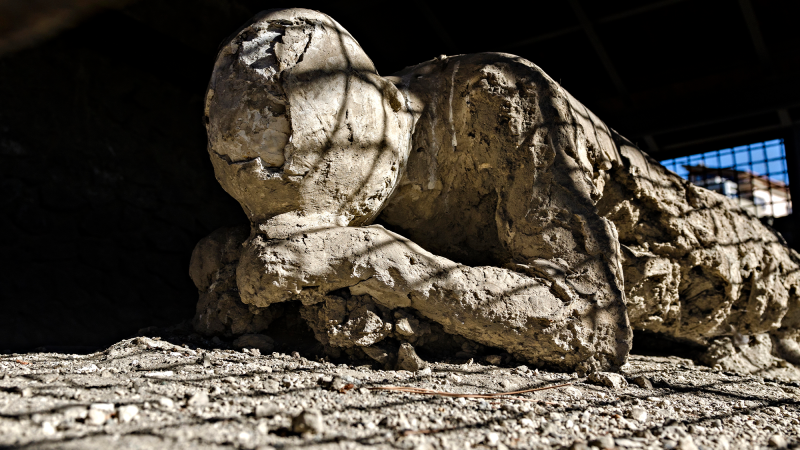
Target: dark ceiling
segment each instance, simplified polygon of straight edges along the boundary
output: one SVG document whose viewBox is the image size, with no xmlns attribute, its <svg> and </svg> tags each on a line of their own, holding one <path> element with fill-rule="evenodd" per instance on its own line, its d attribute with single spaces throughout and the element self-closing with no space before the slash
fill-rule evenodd
<svg viewBox="0 0 800 450">
<path fill-rule="evenodd" d="M 414 2 L 406 9 L 387 13 L 380 5 L 356 7 L 356 2 L 333 2 L 317 5 L 337 19 L 357 37 L 383 73 L 390 73 L 403 66 L 444 53 L 448 54 L 493 51 L 513 53 L 529 59 L 542 68 L 613 127 L 660 159 L 738 143 L 748 143 L 766 136 L 775 136 L 800 119 L 800 34 L 796 31 L 800 3 L 789 1 L 761 0 L 625 0 L 607 1 L 565 0 L 529 3 L 523 11 L 515 8 L 453 8 L 442 4 L 426 6 L 424 2 Z"/>
<path fill-rule="evenodd" d="M 468 7 L 414 0 L 404 4 L 335 0 L 331 1 L 307 1 L 300 6 L 324 11 L 345 26 L 359 41 L 384 75 L 439 55 L 492 51 L 513 53 L 532 60 L 612 126 L 660 159 L 779 136 L 800 119 L 800 34 L 796 30 L 800 3 L 790 0 L 580 0 L 536 1 L 520 5 Z M 75 0 L 71 2 L 36 0 L 29 9 L 45 11 L 43 5 L 71 3 L 77 5 L 71 15 L 62 8 L 42 14 L 53 29 L 81 22 L 89 40 L 101 35 L 106 51 L 122 51 L 142 62 L 154 58 L 166 66 L 163 76 L 177 77 L 199 90 L 205 84 L 219 41 L 257 11 L 276 7 L 293 6 L 253 0 L 178 0 L 168 1 Z M 14 27 L 0 20 L 0 34 Z M 62 24 L 52 25 L 54 15 L 65 17 Z M 19 27 L 38 29 L 20 18 Z M 0 13 L 4 3 L 21 5 L 13 0 L 0 0 Z"/>
</svg>

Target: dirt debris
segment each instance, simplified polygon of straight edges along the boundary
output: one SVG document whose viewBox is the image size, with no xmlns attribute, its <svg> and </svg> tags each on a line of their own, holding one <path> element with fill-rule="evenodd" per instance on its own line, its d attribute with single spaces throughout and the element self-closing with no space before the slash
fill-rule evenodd
<svg viewBox="0 0 800 450">
<path fill-rule="evenodd" d="M 615 390 L 572 374 L 491 365 L 455 358 L 428 362 L 429 374 L 422 377 L 413 372 L 327 362 L 325 358 L 294 356 L 276 352 L 259 355 L 233 349 L 232 341 L 220 340 L 218 345 L 197 335 L 161 338 L 141 337 L 123 341 L 94 354 L 37 353 L 0 356 L 0 448 L 197 448 L 206 449 L 335 448 L 428 448 L 459 449 L 492 445 L 492 448 L 597 448 L 666 449 L 679 448 L 748 449 L 799 445 L 800 424 L 800 383 L 778 374 L 771 378 L 711 369 L 677 357 L 632 356 L 619 375 L 630 381 L 642 376 L 651 379 L 654 387 L 644 389 L 633 383 Z M 400 386 L 467 394 L 504 392 L 503 380 L 524 389 L 571 383 L 556 389 L 486 399 L 453 398 L 368 389 L 382 386 Z M 327 386 L 336 379 L 351 389 L 333 389 Z M 23 359 L 31 364 L 19 365 L 15 359 Z"/>
</svg>

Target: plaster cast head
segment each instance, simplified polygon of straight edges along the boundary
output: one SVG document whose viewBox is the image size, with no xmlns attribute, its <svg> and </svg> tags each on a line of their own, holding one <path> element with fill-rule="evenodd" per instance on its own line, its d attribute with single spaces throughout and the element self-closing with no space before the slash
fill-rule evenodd
<svg viewBox="0 0 800 450">
<path fill-rule="evenodd" d="M 374 218 L 397 183 L 409 151 L 412 118 L 406 111 L 404 98 L 394 85 L 378 75 L 372 62 L 350 34 L 327 15 L 307 9 L 286 9 L 261 12 L 223 45 L 218 55 L 206 96 L 205 112 L 210 154 L 218 180 L 226 191 L 239 201 L 252 222 L 266 230 L 277 226 L 306 224 L 343 226 L 367 224 Z"/>
</svg>

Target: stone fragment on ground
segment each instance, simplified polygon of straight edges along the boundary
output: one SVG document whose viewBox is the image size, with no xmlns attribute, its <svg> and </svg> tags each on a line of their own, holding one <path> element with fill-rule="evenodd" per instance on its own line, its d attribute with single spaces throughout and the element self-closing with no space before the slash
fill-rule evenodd
<svg viewBox="0 0 800 450">
<path fill-rule="evenodd" d="M 615 446 L 615 441 L 613 437 L 609 434 L 603 434 L 593 439 L 589 443 L 593 446 L 605 450 L 609 449 L 613 449 Z"/>
<path fill-rule="evenodd" d="M 402 343 L 398 353 L 397 370 L 405 370 L 415 372 L 424 368 L 426 364 L 417 354 L 413 346 L 408 343 Z"/>
<path fill-rule="evenodd" d="M 245 334 L 236 338 L 233 342 L 233 346 L 238 349 L 257 349 L 261 352 L 267 353 L 272 351 L 274 348 L 274 340 L 268 336 L 261 334 Z"/>
<path fill-rule="evenodd" d="M 642 376 L 638 376 L 634 378 L 633 379 L 633 383 L 643 389 L 651 389 L 654 387 L 653 386 L 651 382 L 647 377 Z"/>
<path fill-rule="evenodd" d="M 301 434 L 314 434 L 321 433 L 324 429 L 323 419 L 319 411 L 313 409 L 309 409 L 301 412 L 292 419 L 292 431 Z"/>
<path fill-rule="evenodd" d="M 627 388 L 628 384 L 624 376 L 616 373 L 602 372 L 595 372 L 590 374 L 588 378 L 590 381 L 610 388 L 617 389 L 622 389 Z"/>
</svg>

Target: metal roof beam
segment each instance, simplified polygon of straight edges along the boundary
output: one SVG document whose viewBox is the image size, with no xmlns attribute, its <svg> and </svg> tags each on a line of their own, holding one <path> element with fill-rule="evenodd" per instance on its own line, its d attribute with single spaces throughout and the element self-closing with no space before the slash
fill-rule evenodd
<svg viewBox="0 0 800 450">
<path fill-rule="evenodd" d="M 664 0 L 655 3 L 609 15 L 597 19 L 595 23 L 608 23 L 634 16 L 675 4 L 687 1 L 688 0 Z M 579 31 L 583 29 L 579 24 L 574 26 L 566 27 L 555 31 L 528 38 L 505 45 L 501 48 L 510 49 L 530 45 Z"/>
<path fill-rule="evenodd" d="M 595 30 L 593 25 L 578 1 L 579 0 L 569 0 L 570 5 L 578 19 L 592 46 L 600 59 L 608 74 L 620 95 L 624 97 L 628 97 L 628 92 L 623 82 L 600 40 Z"/>
<path fill-rule="evenodd" d="M 428 5 L 427 3 L 421 0 L 416 0 L 415 3 L 420 12 L 436 34 L 445 45 L 449 53 L 453 54 L 457 53 L 457 48 L 455 42 L 446 30 L 432 9 Z"/>
<path fill-rule="evenodd" d="M 708 92 L 677 95 L 670 86 L 663 86 L 660 97 L 673 96 L 670 102 L 663 103 L 645 102 L 637 107 L 614 111 L 609 111 L 597 106 L 593 109 L 611 126 L 630 138 L 638 138 L 649 134 L 657 137 L 662 134 L 685 130 L 713 124 L 800 106 L 800 92 L 796 88 L 800 78 L 800 73 L 770 78 L 769 82 L 761 80 L 750 80 L 721 89 Z M 696 109 L 690 105 L 699 105 Z"/>
<path fill-rule="evenodd" d="M 686 1 L 687 0 L 665 0 L 653 3 L 643 6 L 618 13 L 605 16 L 595 21 L 598 23 L 606 23 L 630 17 L 675 4 Z"/>
</svg>

